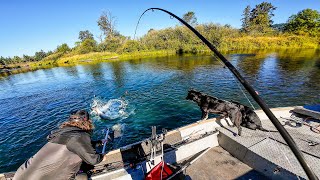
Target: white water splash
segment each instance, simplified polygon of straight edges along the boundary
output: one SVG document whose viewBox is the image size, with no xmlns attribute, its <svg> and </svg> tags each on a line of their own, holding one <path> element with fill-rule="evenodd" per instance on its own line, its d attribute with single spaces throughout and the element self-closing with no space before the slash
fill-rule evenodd
<svg viewBox="0 0 320 180">
<path fill-rule="evenodd" d="M 129 115 L 133 113 L 133 111 L 129 112 L 128 111 L 127 106 L 128 108 L 128 102 L 123 98 L 115 99 L 111 99 L 106 102 L 98 98 L 94 98 L 91 107 L 92 110 L 91 113 L 98 116 L 102 119 L 108 120 L 119 119 L 121 120 L 129 117 Z"/>
</svg>

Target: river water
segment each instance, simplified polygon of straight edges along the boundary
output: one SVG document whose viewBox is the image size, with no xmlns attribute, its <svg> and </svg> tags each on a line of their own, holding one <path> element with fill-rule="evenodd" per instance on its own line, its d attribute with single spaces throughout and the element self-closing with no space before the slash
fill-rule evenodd
<svg viewBox="0 0 320 180">
<path fill-rule="evenodd" d="M 148 58 L 136 60 L 118 61 L 69 67 L 59 67 L 14 75 L 0 78 L 0 172 L 14 171 L 28 158 L 38 151 L 46 142 L 46 137 L 50 131 L 56 129 L 60 123 L 66 120 L 70 112 L 79 109 L 85 109 L 90 110 L 93 101 L 106 102 L 112 100 L 123 100 L 126 104 L 126 109 L 118 116 L 109 120 L 102 120 L 93 115 L 95 126 L 94 138 L 103 138 L 103 128 L 108 127 L 116 127 L 122 129 L 122 138 L 118 138 L 109 148 L 115 148 L 149 137 L 151 133 L 150 126 L 157 126 L 158 130 L 165 128 L 169 130 L 199 120 L 201 115 L 199 109 L 195 103 L 185 100 L 188 90 L 192 88 L 223 99 L 239 101 L 245 104 L 251 105 L 240 89 L 238 84 L 229 71 L 220 64 L 217 59 L 209 55 L 195 56 L 173 56 L 161 58 Z M 270 107 L 291 106 L 320 103 L 320 50 L 289 50 L 266 52 L 266 51 L 231 53 L 225 54 L 231 63 L 240 70 L 241 74 L 248 80 Z M 258 108 L 257 104 L 249 97 L 254 107 Z"/>
</svg>

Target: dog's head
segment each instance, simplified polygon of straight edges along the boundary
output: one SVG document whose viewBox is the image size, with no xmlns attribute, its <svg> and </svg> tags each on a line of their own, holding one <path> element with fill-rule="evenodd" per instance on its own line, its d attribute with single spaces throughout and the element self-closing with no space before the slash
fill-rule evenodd
<svg viewBox="0 0 320 180">
<path fill-rule="evenodd" d="M 188 100 L 192 100 L 196 102 L 200 102 L 202 95 L 202 93 L 195 90 L 190 90 L 189 89 L 188 94 L 186 98 Z"/>
</svg>

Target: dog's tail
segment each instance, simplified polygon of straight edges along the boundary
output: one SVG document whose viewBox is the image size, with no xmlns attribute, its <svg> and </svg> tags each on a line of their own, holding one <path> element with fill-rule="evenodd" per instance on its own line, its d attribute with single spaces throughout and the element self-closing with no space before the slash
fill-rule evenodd
<svg viewBox="0 0 320 180">
<path fill-rule="evenodd" d="M 265 132 L 279 132 L 276 130 L 270 130 L 266 129 L 261 126 L 257 126 L 259 127 L 256 129 L 258 129 Z"/>
</svg>

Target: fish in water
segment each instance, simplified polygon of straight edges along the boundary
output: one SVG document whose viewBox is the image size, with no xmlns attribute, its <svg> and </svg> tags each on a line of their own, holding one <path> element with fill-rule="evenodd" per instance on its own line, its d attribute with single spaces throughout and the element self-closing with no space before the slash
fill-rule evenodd
<svg viewBox="0 0 320 180">
<path fill-rule="evenodd" d="M 109 120 L 116 119 L 122 117 L 127 117 L 126 108 L 128 104 L 124 99 L 112 99 L 105 103 L 105 104 L 102 102 L 98 100 L 94 100 L 92 106 L 91 105 L 92 111 L 93 113 L 97 115 L 102 119 Z"/>
</svg>

